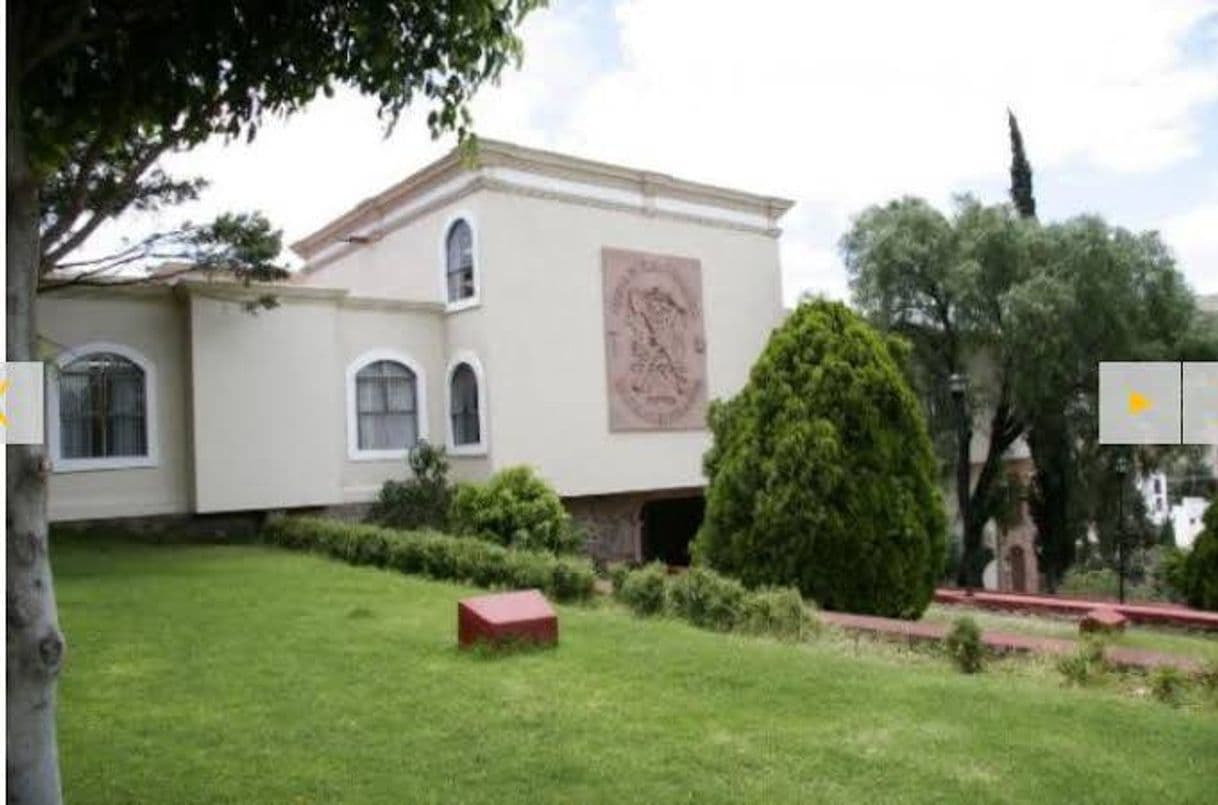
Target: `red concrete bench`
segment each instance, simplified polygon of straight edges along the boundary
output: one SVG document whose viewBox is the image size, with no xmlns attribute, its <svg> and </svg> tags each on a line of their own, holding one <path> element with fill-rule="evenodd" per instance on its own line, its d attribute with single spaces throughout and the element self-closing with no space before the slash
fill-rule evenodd
<svg viewBox="0 0 1218 805">
<path fill-rule="evenodd" d="M 1080 631 L 1085 632 L 1102 632 L 1106 633 L 1124 631 L 1127 623 L 1127 618 L 1114 609 L 1107 607 L 1100 607 L 1087 613 L 1080 621 Z"/>
<path fill-rule="evenodd" d="M 558 639 L 558 626 L 557 615 L 543 595 L 537 590 L 522 591 L 481 596 L 465 599 L 458 603 L 458 640 L 460 648 L 468 648 L 480 643 L 496 646 L 523 643 L 546 645 L 556 644 Z"/>
<path fill-rule="evenodd" d="M 1111 608 L 1133 623 L 1170 626 L 1199 630 L 1218 631 L 1218 612 L 1191 609 L 1182 605 L 1135 603 L 1120 604 L 1116 602 L 1033 594 L 940 588 L 935 591 L 934 600 L 939 603 L 960 605 L 1006 611 L 1044 612 L 1080 618 L 1098 607 Z"/>
</svg>

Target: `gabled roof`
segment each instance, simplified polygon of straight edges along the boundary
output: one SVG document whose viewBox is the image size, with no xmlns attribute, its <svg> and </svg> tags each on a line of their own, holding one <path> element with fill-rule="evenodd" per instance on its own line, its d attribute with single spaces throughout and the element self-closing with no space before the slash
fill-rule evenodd
<svg viewBox="0 0 1218 805">
<path fill-rule="evenodd" d="M 361 244 L 378 238 L 383 232 L 366 230 L 384 222 L 401 209 L 442 194 L 449 185 L 464 178 L 467 189 L 483 187 L 594 202 L 602 206 L 640 209 L 649 213 L 729 225 L 777 234 L 777 222 L 795 202 L 676 178 L 669 175 L 528 148 L 501 141 L 478 138 L 474 152 L 459 147 L 378 194 L 364 201 L 290 246 L 307 261 L 334 243 Z"/>
</svg>

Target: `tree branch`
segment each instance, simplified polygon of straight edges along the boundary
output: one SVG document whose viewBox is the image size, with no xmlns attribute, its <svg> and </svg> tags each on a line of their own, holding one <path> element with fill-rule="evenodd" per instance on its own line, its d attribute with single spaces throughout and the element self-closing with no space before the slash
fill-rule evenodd
<svg viewBox="0 0 1218 805">
<path fill-rule="evenodd" d="M 168 142 L 162 142 L 150 148 L 149 152 L 135 164 L 112 199 L 107 203 L 98 208 L 84 225 L 67 236 L 59 245 L 54 247 L 48 252 L 44 251 L 41 268 L 44 272 L 54 267 L 58 260 L 79 246 L 107 219 L 126 206 L 137 188 L 139 179 L 169 147 Z"/>
<path fill-rule="evenodd" d="M 27 76 L 42 63 L 50 59 L 66 48 L 84 41 L 81 32 L 82 25 L 89 9 L 90 4 L 89 0 L 79 0 L 68 21 L 62 28 L 60 33 L 45 42 L 31 54 L 22 60 L 20 67 L 21 74 L 23 78 Z"/>
<path fill-rule="evenodd" d="M 102 129 L 96 135 L 84 152 L 77 166 L 77 174 L 68 195 L 68 203 L 55 222 L 40 237 L 41 246 L 44 254 L 51 250 L 70 228 L 84 211 L 88 200 L 89 181 L 90 175 L 101 154 L 104 142 L 108 135 L 106 130 Z"/>
</svg>

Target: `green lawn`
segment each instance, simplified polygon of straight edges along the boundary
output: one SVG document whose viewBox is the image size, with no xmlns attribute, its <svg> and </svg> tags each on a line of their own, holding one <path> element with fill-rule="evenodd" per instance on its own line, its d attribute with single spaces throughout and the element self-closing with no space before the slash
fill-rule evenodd
<svg viewBox="0 0 1218 805">
<path fill-rule="evenodd" d="M 882 651 L 853 654 L 832 639 L 801 646 L 707 633 L 675 622 L 638 620 L 611 607 L 562 609 L 560 648 L 493 659 L 455 650 L 455 601 L 471 590 L 303 555 L 249 547 L 156 547 L 57 540 L 52 547 L 62 616 L 70 647 L 59 702 L 60 743 L 67 801 L 80 803 L 601 802 L 1212 802 L 1218 775 L 1218 710 L 1180 710 L 1103 691 L 1063 689 L 1053 677 L 996 672 L 965 678 L 935 658 L 904 662 Z"/>
<path fill-rule="evenodd" d="M 958 606 L 934 604 L 924 614 L 924 620 L 945 623 L 949 623 L 964 615 L 972 617 L 983 630 L 1073 639 L 1079 638 L 1078 622 L 1067 619 L 1025 614 L 993 612 Z M 1130 625 L 1125 632 L 1108 638 L 1112 644 L 1178 655 L 1205 661 L 1218 661 L 1218 634 Z"/>
</svg>

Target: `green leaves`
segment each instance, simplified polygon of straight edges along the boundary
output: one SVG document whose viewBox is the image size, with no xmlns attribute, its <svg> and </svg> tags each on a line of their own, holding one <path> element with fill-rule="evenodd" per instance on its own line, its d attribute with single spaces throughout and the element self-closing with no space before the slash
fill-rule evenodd
<svg viewBox="0 0 1218 805">
<path fill-rule="evenodd" d="M 264 117 L 293 115 L 321 92 L 330 97 L 339 84 L 379 99 L 378 113 L 389 129 L 419 94 L 433 109 L 426 119 L 434 137 L 451 130 L 464 140 L 472 122 L 466 104 L 483 82 L 495 80 L 507 63 L 519 60 L 522 46 L 515 32 L 525 15 L 542 4 L 539 0 L 272 0 L 268 2 L 208 2 L 204 0 L 166 0 L 156 3 L 101 0 L 86 2 L 14 0 L 10 22 L 10 102 L 18 108 L 16 132 L 28 151 L 29 166 L 42 191 L 42 271 L 56 267 L 100 225 L 128 208 L 151 209 L 195 198 L 204 186 L 202 179 L 175 180 L 153 167 L 163 153 L 194 146 L 215 135 L 253 140 Z"/>
<path fill-rule="evenodd" d="M 743 390 L 733 399 L 713 405 L 710 421 L 715 440 L 705 459 L 708 482 L 706 519 L 694 547 L 697 559 L 750 585 L 793 585 L 826 608 L 907 617 L 919 615 L 928 603 L 943 562 L 945 517 L 935 484 L 935 465 L 922 413 L 888 340 L 840 303 L 813 301 L 802 303 L 772 335 Z"/>
</svg>

